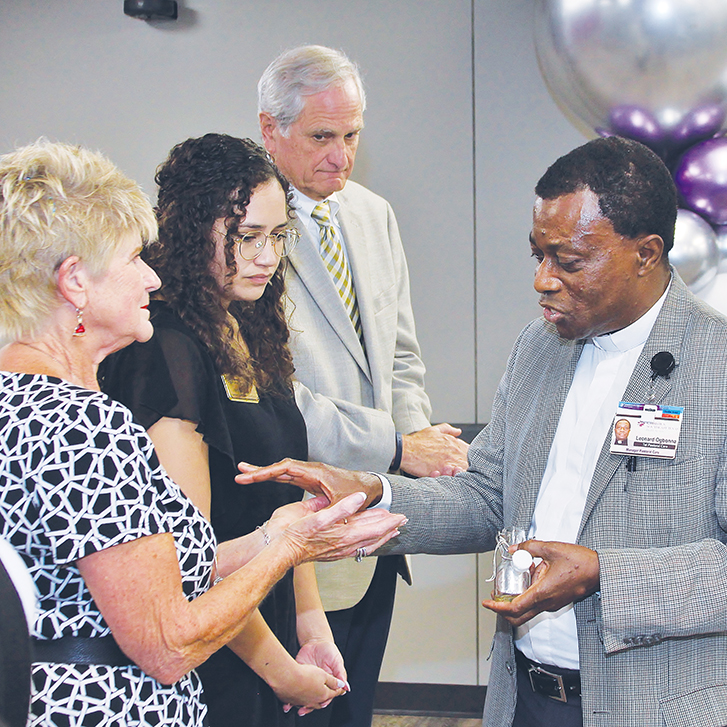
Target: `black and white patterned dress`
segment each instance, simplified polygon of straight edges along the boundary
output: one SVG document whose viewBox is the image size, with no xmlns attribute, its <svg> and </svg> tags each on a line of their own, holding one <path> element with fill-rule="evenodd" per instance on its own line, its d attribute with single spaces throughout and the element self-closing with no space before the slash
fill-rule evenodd
<svg viewBox="0 0 727 727">
<path fill-rule="evenodd" d="M 32 633 L 42 640 L 67 636 L 107 636 L 110 632 L 75 564 L 78 559 L 100 550 L 154 533 L 171 532 L 174 536 L 185 595 L 191 600 L 208 590 L 216 543 L 208 522 L 161 469 L 147 434 L 125 407 L 100 394 L 48 376 L 0 372 L 0 534 L 12 543 L 28 566 L 38 589 L 40 612 Z M 124 725 L 171 725 L 189 727 L 201 725 L 205 713 L 198 676 L 193 671 L 173 685 L 163 685 L 141 671 L 140 667 L 36 663 L 34 667 L 29 725 L 97 726 Z"/>
</svg>

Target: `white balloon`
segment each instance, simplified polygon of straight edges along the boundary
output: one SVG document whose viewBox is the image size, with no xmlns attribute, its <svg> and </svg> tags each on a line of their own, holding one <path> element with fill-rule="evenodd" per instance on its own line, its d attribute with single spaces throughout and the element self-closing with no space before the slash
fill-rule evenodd
<svg viewBox="0 0 727 727">
<path fill-rule="evenodd" d="M 717 273 L 720 255 L 714 230 L 702 217 L 688 210 L 679 209 L 677 216 L 674 245 L 669 254 L 670 263 L 675 267 L 686 284 L 694 291 L 701 289 L 711 281 Z"/>
<path fill-rule="evenodd" d="M 716 243 L 719 253 L 719 272 L 727 272 L 727 225 L 722 225 L 715 228 Z"/>
</svg>

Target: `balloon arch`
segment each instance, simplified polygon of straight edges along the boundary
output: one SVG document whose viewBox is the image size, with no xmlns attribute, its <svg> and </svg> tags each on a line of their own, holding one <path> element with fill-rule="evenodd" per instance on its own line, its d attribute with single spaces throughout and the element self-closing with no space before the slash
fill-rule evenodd
<svg viewBox="0 0 727 727">
<path fill-rule="evenodd" d="M 535 44 L 540 70 L 553 98 L 567 117 L 589 136 L 615 134 L 641 141 L 660 155 L 672 172 L 680 197 L 674 247 L 669 257 L 686 282 L 694 290 L 702 289 L 716 276 L 722 259 L 727 266 L 727 45 L 727 0 L 537 0 L 535 19 Z"/>
</svg>

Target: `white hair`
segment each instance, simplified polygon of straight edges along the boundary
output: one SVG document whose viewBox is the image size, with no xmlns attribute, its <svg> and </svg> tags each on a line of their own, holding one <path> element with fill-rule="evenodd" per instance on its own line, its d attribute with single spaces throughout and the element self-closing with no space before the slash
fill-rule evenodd
<svg viewBox="0 0 727 727">
<path fill-rule="evenodd" d="M 299 118 L 304 106 L 304 97 L 326 90 L 332 86 L 353 81 L 358 89 L 362 110 L 366 108 L 366 98 L 358 66 L 342 52 L 324 46 L 307 45 L 297 47 L 282 53 L 265 70 L 258 84 L 258 113 L 265 112 L 276 120 L 281 132 L 285 136 L 291 124 Z"/>
</svg>

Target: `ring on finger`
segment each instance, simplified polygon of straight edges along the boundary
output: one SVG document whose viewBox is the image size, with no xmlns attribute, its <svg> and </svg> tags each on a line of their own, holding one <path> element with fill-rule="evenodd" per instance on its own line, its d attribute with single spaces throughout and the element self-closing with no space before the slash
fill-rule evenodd
<svg viewBox="0 0 727 727">
<path fill-rule="evenodd" d="M 367 556 L 367 552 L 365 547 L 361 547 L 357 549 L 355 556 L 355 560 L 358 564 L 359 563 Z"/>
</svg>

